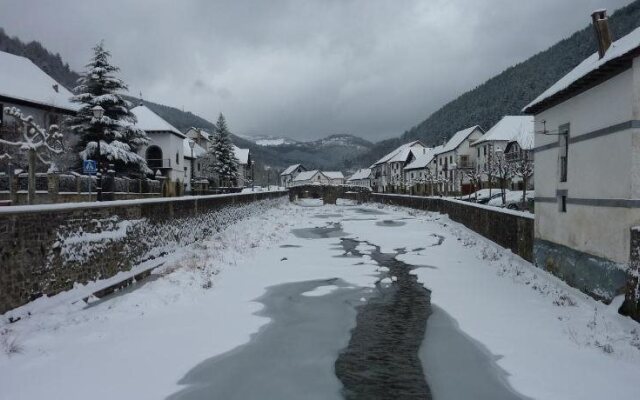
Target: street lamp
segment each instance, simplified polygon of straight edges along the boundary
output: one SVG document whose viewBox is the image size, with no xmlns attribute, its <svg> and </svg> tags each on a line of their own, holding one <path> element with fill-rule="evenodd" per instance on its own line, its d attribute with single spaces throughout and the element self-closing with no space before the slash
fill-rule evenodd
<svg viewBox="0 0 640 400">
<path fill-rule="evenodd" d="M 102 183 L 101 160 L 101 149 L 100 145 L 101 141 L 98 136 L 97 145 L 97 166 L 98 164 L 97 178 L 98 178 L 96 190 L 97 190 L 97 201 L 102 201 Z M 100 121 L 104 114 L 105 109 L 100 106 L 101 105 L 97 105 L 93 107 L 92 106 L 91 110 L 95 119 L 99 121 L 95 124 L 99 127 L 95 130 L 99 131 Z"/>
<path fill-rule="evenodd" d="M 253 160 L 251 160 L 251 171 L 252 189 L 252 193 L 255 189 L 255 168 L 254 170 L 255 165 L 255 161 Z"/>
<path fill-rule="evenodd" d="M 191 150 L 191 169 L 190 186 L 192 194 L 193 194 L 194 176 L 194 153 L 195 141 L 193 140 L 188 140 L 189 146 Z"/>
</svg>

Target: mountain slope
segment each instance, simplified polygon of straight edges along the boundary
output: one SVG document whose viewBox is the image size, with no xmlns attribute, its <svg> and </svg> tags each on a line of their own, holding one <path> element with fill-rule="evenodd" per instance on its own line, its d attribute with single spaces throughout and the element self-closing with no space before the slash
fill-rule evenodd
<svg viewBox="0 0 640 400">
<path fill-rule="evenodd" d="M 463 94 L 434 112 L 428 118 L 404 133 L 399 139 L 390 139 L 377 143 L 371 152 L 361 157 L 357 162 L 361 165 L 367 165 L 403 142 L 419 139 L 428 145 L 436 145 L 449 138 L 457 131 L 473 125 L 480 125 L 487 130 L 504 115 L 512 114 L 520 114 L 523 107 L 590 55 L 597 50 L 592 26 L 588 26 L 549 48 L 506 70 L 477 87 Z M 615 40 L 629 33 L 640 24 L 640 1 L 636 1 L 618 10 L 610 18 L 610 25 Z"/>
</svg>

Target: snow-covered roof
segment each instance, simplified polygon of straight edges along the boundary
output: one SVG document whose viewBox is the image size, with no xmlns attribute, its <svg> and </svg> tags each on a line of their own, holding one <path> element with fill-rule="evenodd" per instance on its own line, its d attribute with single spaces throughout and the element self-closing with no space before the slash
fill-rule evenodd
<svg viewBox="0 0 640 400">
<path fill-rule="evenodd" d="M 205 139 L 205 140 L 210 141 L 211 139 L 211 134 L 205 130 L 201 128 L 193 127 L 191 127 L 189 131 L 193 130 L 194 131 Z"/>
<path fill-rule="evenodd" d="M 293 180 L 294 181 L 303 181 L 310 180 L 315 175 L 321 171 L 318 170 L 313 170 L 309 171 L 303 171 L 298 174 Z"/>
<path fill-rule="evenodd" d="M 586 77 L 592 73 L 598 73 L 606 65 L 617 59 L 627 55 L 640 47 L 640 28 L 636 28 L 634 31 L 614 42 L 606 52 L 604 56 L 600 60 L 598 52 L 596 52 L 582 62 L 566 75 L 545 91 L 523 109 L 524 112 L 531 112 L 535 108 L 545 101 L 568 90 L 581 79 Z"/>
<path fill-rule="evenodd" d="M 426 168 L 429 163 L 434 159 L 435 155 L 441 153 L 444 146 L 440 145 L 433 148 L 428 149 L 424 154 L 420 155 L 413 161 L 403 168 L 406 170 L 421 169 Z"/>
<path fill-rule="evenodd" d="M 183 154 L 185 158 L 187 158 L 191 159 L 191 153 L 192 155 L 191 148 L 188 142 L 193 142 L 193 140 L 188 138 L 184 138 L 186 139 L 183 139 Z M 201 157 L 206 154 L 206 150 L 202 147 L 196 143 L 194 142 L 193 154 L 194 158 L 198 158 Z"/>
<path fill-rule="evenodd" d="M 182 137 L 186 137 L 183 133 L 168 122 L 155 113 L 145 105 L 139 105 L 131 110 L 133 114 L 135 114 L 137 121 L 135 125 L 147 132 L 170 132 Z"/>
<path fill-rule="evenodd" d="M 234 145 L 234 147 L 233 145 L 235 157 L 240 161 L 238 162 L 242 165 L 247 165 L 249 161 L 249 149 L 242 149 Z"/>
<path fill-rule="evenodd" d="M 534 133 L 531 129 L 531 131 L 526 131 L 522 132 L 515 138 L 515 142 L 517 142 L 520 148 L 526 150 L 532 150 L 534 147 Z"/>
<path fill-rule="evenodd" d="M 529 115 L 525 116 L 505 116 L 480 138 L 480 139 L 473 143 L 473 145 L 490 141 L 510 141 L 514 140 L 523 132 L 534 132 L 534 117 Z"/>
<path fill-rule="evenodd" d="M 453 135 L 445 145 L 441 148 L 437 154 L 444 153 L 455 150 L 477 129 L 482 132 L 482 129 L 477 125 L 457 132 Z"/>
<path fill-rule="evenodd" d="M 323 174 L 330 179 L 344 179 L 344 176 L 342 172 L 338 171 L 321 171 L 322 175 Z"/>
<path fill-rule="evenodd" d="M 394 162 L 391 160 L 401 158 L 404 154 L 404 161 L 408 155 L 408 149 L 418 144 L 423 147 L 420 141 L 417 140 L 415 141 L 403 144 L 386 155 L 373 164 L 373 166 L 389 162 Z"/>
<path fill-rule="evenodd" d="M 297 168 L 301 166 L 301 164 L 295 164 L 286 168 L 281 174 L 281 176 L 289 175 L 293 173 Z"/>
<path fill-rule="evenodd" d="M 27 58 L 0 51 L 0 95 L 6 97 L 45 106 L 54 107 L 74 112 L 79 109 L 79 105 L 71 102 L 70 99 L 73 94 L 39 68 Z"/>
<path fill-rule="evenodd" d="M 360 169 L 354 173 L 351 177 L 346 180 L 348 181 L 352 181 L 356 180 L 369 179 L 371 176 L 371 169 L 367 168 L 363 168 L 365 169 Z"/>
</svg>

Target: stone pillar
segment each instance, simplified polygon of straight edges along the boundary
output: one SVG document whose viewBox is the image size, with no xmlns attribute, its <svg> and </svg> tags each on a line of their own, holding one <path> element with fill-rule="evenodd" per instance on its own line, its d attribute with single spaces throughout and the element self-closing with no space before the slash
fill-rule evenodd
<svg viewBox="0 0 640 400">
<path fill-rule="evenodd" d="M 59 175 L 56 173 L 48 173 L 47 176 L 47 184 L 49 203 L 58 203 L 59 187 Z"/>
<path fill-rule="evenodd" d="M 36 188 L 36 151 L 33 149 L 29 149 L 28 152 L 28 204 L 35 204 Z"/>
<path fill-rule="evenodd" d="M 115 197 L 115 172 L 113 164 L 109 164 L 109 167 L 106 174 L 103 176 L 102 185 L 102 201 L 113 201 Z"/>
</svg>

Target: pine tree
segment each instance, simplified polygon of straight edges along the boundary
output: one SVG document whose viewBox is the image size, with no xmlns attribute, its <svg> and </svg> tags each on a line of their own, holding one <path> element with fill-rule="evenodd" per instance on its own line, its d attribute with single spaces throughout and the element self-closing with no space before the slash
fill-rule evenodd
<svg viewBox="0 0 640 400">
<path fill-rule="evenodd" d="M 235 155 L 234 148 L 230 138 L 230 133 L 227 126 L 226 121 L 222 113 L 221 113 L 216 124 L 216 128 L 214 133 L 210 152 L 215 160 L 212 166 L 213 172 L 217 174 L 219 178 L 221 186 L 230 186 L 236 181 L 238 174 L 238 161 Z"/>
<path fill-rule="evenodd" d="M 77 149 L 82 159 L 96 159 L 102 167 L 106 163 L 113 163 L 117 171 L 137 171 L 145 173 L 152 172 L 147 166 L 145 159 L 137 154 L 139 148 L 148 143 L 148 138 L 145 132 L 135 126 L 136 117 L 130 110 L 131 106 L 129 102 L 123 99 L 120 93 L 127 90 L 126 83 L 114 76 L 120 69 L 110 64 L 109 59 L 111 55 L 104 47 L 102 42 L 93 48 L 94 54 L 84 73 L 78 81 L 78 85 L 74 90 L 75 94 L 70 101 L 81 104 L 80 110 L 69 122 L 70 129 L 78 134 L 79 140 Z M 104 110 L 104 115 L 99 119 L 94 117 L 92 107 L 101 106 Z M 100 144 L 100 157 L 98 153 L 98 140 Z"/>
</svg>

